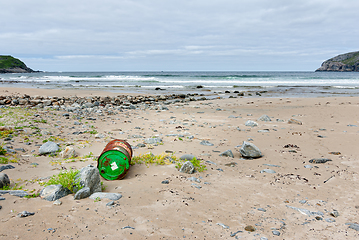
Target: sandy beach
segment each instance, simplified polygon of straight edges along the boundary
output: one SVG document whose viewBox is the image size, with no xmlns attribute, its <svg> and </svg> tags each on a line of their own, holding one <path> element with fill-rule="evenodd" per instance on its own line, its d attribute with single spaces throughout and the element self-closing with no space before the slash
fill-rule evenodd
<svg viewBox="0 0 359 240">
<path fill-rule="evenodd" d="M 135 109 L 112 110 L 110 114 L 104 111 L 91 120 L 81 119 L 76 113 L 48 108 L 36 108 L 13 110 L 2 108 L 0 122 L 9 127 L 27 126 L 9 141 L 1 140 L 1 145 L 23 150 L 8 155 L 15 162 L 8 162 L 16 168 L 1 171 L 9 176 L 12 187 L 17 186 L 37 194 L 43 187 L 39 183 L 48 177 L 70 169 L 80 169 L 90 164 L 96 166 L 98 157 L 108 142 L 113 139 L 124 139 L 133 146 L 134 156 L 151 152 L 156 155 L 172 152 L 178 158 L 185 154 L 195 155 L 208 170 L 191 174 L 180 173 L 175 164 L 163 165 L 134 164 L 124 179 L 111 181 L 101 179 L 105 188 L 104 192 L 119 193 L 123 196 L 112 206 L 105 206 L 110 200 L 95 201 L 91 199 L 74 200 L 73 193 L 60 199 L 61 205 L 39 198 L 22 198 L 6 194 L 2 195 L 0 214 L 0 239 L 215 239 L 359 239 L 359 229 L 349 228 L 359 223 L 359 183 L 359 154 L 356 148 L 359 140 L 359 97 L 303 98 L 267 98 L 258 96 L 183 102 L 166 105 L 166 109 L 143 108 L 139 106 Z M 95 91 L 0 88 L 0 96 L 15 95 L 66 96 L 117 95 L 113 93 Z M 68 145 L 74 146 L 79 157 L 72 161 L 65 161 L 60 156 L 39 155 L 39 148 L 45 139 L 51 138 L 63 149 Z M 263 156 L 255 159 L 244 159 L 238 150 L 244 141 L 252 143 L 260 149 Z M 161 137 L 162 144 L 135 147 L 146 138 Z M 28 122 L 51 135 L 33 134 Z M 90 128 L 103 136 L 87 133 L 77 135 L 72 133 Z M 16 217 L 22 210 L 36 214 L 24 218 Z M 227 150 L 231 150 L 235 158 L 218 156 Z M 272 121 L 259 121 L 262 115 L 267 115 Z M 248 120 L 256 122 L 257 126 L 245 126 Z M 316 163 L 314 159 L 330 159 L 323 163 Z M 207 141 L 214 146 L 201 145 L 201 141 Z M 69 118 L 64 117 L 64 113 L 69 113 Z M 199 181 L 191 181 L 193 176 Z"/>
</svg>

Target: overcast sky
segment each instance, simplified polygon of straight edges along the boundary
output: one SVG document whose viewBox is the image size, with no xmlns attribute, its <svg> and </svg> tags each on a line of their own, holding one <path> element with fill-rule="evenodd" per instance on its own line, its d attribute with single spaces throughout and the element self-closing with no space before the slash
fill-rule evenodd
<svg viewBox="0 0 359 240">
<path fill-rule="evenodd" d="M 63 0 L 59 1 L 47 0 L 21 0 L 9 1 L 1 0 L 0 54 L 13 56 L 22 59 L 31 69 L 49 71 L 134 71 L 149 70 L 153 71 L 224 70 L 252 71 L 256 70 L 291 71 L 314 71 L 325 60 L 339 54 L 359 50 L 359 13 L 359 0 L 196 0 Z"/>
</svg>

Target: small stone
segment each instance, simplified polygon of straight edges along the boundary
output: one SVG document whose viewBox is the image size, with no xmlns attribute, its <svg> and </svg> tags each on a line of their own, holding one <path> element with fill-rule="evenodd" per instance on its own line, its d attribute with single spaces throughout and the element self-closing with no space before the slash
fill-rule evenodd
<svg viewBox="0 0 359 240">
<path fill-rule="evenodd" d="M 194 159 L 195 158 L 196 158 L 194 155 L 190 154 L 185 154 L 181 156 L 180 159 L 181 160 L 186 160 L 190 161 Z"/>
<path fill-rule="evenodd" d="M 85 187 L 79 190 L 75 193 L 74 198 L 76 200 L 83 199 L 89 197 L 91 194 L 90 189 L 89 187 Z"/>
<path fill-rule="evenodd" d="M 257 229 L 256 228 L 250 225 L 247 225 L 244 229 L 249 232 L 253 232 Z"/>
<path fill-rule="evenodd" d="M 335 217 L 335 218 L 339 216 L 339 212 L 337 210 L 333 210 L 330 214 L 331 216 Z"/>
<path fill-rule="evenodd" d="M 292 119 L 288 120 L 289 125 L 290 124 L 294 124 L 300 125 L 304 124 L 300 121 L 295 119 Z"/>
<path fill-rule="evenodd" d="M 325 218 L 325 221 L 331 223 L 335 222 L 335 219 L 331 218 Z"/>
<path fill-rule="evenodd" d="M 57 200 L 54 201 L 53 204 L 54 205 L 58 206 L 63 204 L 62 203 L 61 201 L 57 199 Z"/>
<path fill-rule="evenodd" d="M 273 229 L 272 234 L 276 236 L 280 236 L 280 232 L 276 230 L 274 230 Z"/>
<path fill-rule="evenodd" d="M 69 158 L 77 156 L 76 155 L 76 153 L 74 148 L 70 146 L 67 146 L 61 153 L 60 151 L 60 156 L 65 159 L 65 158 Z"/>
<path fill-rule="evenodd" d="M 106 206 L 111 207 L 115 205 L 115 202 L 113 201 L 111 201 L 107 203 Z"/>
<path fill-rule="evenodd" d="M 304 168 L 309 168 L 309 169 L 314 167 L 310 165 L 305 165 Z"/>
<path fill-rule="evenodd" d="M 261 151 L 260 151 L 258 147 L 257 147 L 252 143 L 251 143 L 244 141 L 240 150 L 241 155 L 245 158 L 257 158 L 262 157 Z"/>
<path fill-rule="evenodd" d="M 258 123 L 255 122 L 251 120 L 248 120 L 245 124 L 245 126 L 254 127 L 258 126 Z"/>
<path fill-rule="evenodd" d="M 313 159 L 309 160 L 310 163 L 321 164 L 321 163 L 325 163 L 329 161 L 333 161 L 330 159 L 323 158 L 319 158 L 317 159 Z"/>
<path fill-rule="evenodd" d="M 5 187 L 10 185 L 10 181 L 8 175 L 4 173 L 0 173 L 0 189 L 4 188 Z"/>
<path fill-rule="evenodd" d="M 258 208 L 257 210 L 259 211 L 266 212 L 266 209 L 262 208 Z"/>
<path fill-rule="evenodd" d="M 6 165 L 4 166 L 0 166 L 0 172 L 4 171 L 2 170 L 10 169 L 14 169 L 15 167 L 11 165 Z"/>
<path fill-rule="evenodd" d="M 89 198 L 95 200 L 100 199 L 102 200 L 103 198 L 107 198 L 107 199 L 115 201 L 120 199 L 122 196 L 121 194 L 117 193 L 109 193 L 99 192 L 95 192 L 97 193 L 93 193 Z"/>
<path fill-rule="evenodd" d="M 165 180 L 160 183 L 162 184 L 169 184 L 169 180 Z"/>
<path fill-rule="evenodd" d="M 96 140 L 97 139 L 100 139 L 105 138 L 105 135 L 101 133 L 99 133 L 95 135 Z"/>
<path fill-rule="evenodd" d="M 262 115 L 262 116 L 258 118 L 258 121 L 263 121 L 267 122 L 271 121 L 270 117 L 266 115 Z"/>
<path fill-rule="evenodd" d="M 194 173 L 195 168 L 194 168 L 193 164 L 189 161 L 186 161 L 182 166 L 179 171 L 183 173 L 191 174 Z"/>
<path fill-rule="evenodd" d="M 22 211 L 24 212 L 19 213 L 17 216 L 21 218 L 30 216 L 35 214 L 36 213 L 32 213 L 27 211 Z"/>
<path fill-rule="evenodd" d="M 59 184 L 57 185 L 50 185 L 41 190 L 40 195 L 40 197 L 48 201 L 54 201 L 70 194 L 72 192 L 68 189 L 63 187 L 63 186 Z"/>
<path fill-rule="evenodd" d="M 226 225 L 222 223 L 217 223 L 217 225 L 218 225 L 225 229 L 229 229 L 229 226 Z"/>
<path fill-rule="evenodd" d="M 202 182 L 200 181 L 201 180 L 195 177 L 191 177 L 187 178 L 187 180 L 194 181 L 198 183 Z"/>
<path fill-rule="evenodd" d="M 48 141 L 39 148 L 39 153 L 42 154 L 54 153 L 58 151 L 59 150 L 59 146 L 55 143 L 50 141 Z"/>
<path fill-rule="evenodd" d="M 200 142 L 201 145 L 208 146 L 214 146 L 214 144 L 209 142 L 210 141 L 204 140 Z"/>
<path fill-rule="evenodd" d="M 272 174 L 276 173 L 274 170 L 270 169 L 264 169 L 259 172 L 261 173 L 267 173 Z"/>
<path fill-rule="evenodd" d="M 144 143 L 147 144 L 158 144 L 162 143 L 162 139 L 160 138 L 148 138 L 144 140 Z"/>
<path fill-rule="evenodd" d="M 221 154 L 218 155 L 220 156 L 229 157 L 234 158 L 234 156 L 231 150 L 226 150 L 226 151 L 221 153 Z"/>
</svg>

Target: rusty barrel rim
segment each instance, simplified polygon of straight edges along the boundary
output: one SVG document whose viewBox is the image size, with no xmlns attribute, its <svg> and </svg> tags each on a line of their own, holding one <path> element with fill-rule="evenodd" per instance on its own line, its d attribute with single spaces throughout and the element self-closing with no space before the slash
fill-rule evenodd
<svg viewBox="0 0 359 240">
<path fill-rule="evenodd" d="M 129 170 L 132 156 L 132 150 L 131 146 L 127 142 L 123 140 L 116 139 L 109 142 L 104 149 L 98 159 L 98 163 L 97 168 L 99 169 L 100 175 L 104 178 L 108 180 L 112 180 L 121 179 L 125 177 Z"/>
</svg>

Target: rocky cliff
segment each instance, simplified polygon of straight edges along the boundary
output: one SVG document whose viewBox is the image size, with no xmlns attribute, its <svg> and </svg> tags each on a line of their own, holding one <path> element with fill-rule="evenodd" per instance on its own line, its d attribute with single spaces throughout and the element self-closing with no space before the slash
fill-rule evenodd
<svg viewBox="0 0 359 240">
<path fill-rule="evenodd" d="M 18 59 L 11 56 L 0 55 L 0 73 L 28 73 L 35 72 L 35 71 L 27 67 L 23 62 Z"/>
<path fill-rule="evenodd" d="M 315 71 L 328 71 L 347 72 L 354 71 L 359 72 L 359 51 L 355 52 L 352 52 L 344 54 L 339 55 L 323 62 L 320 68 L 319 68 Z"/>
</svg>

